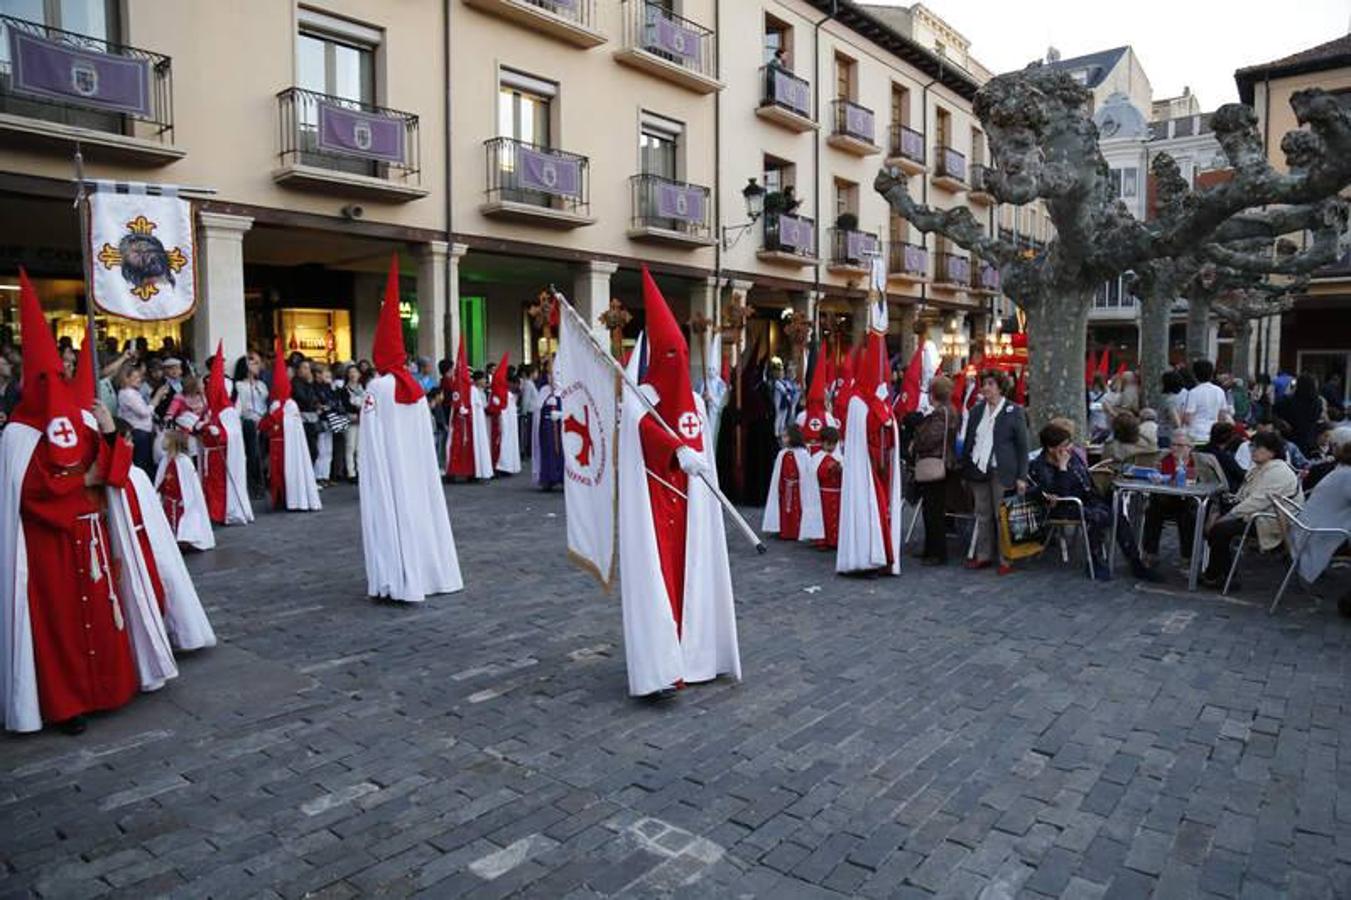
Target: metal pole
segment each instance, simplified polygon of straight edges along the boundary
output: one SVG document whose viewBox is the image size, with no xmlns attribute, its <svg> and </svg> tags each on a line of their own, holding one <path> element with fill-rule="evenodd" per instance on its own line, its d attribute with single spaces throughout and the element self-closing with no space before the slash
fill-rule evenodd
<svg viewBox="0 0 1351 900">
<path fill-rule="evenodd" d="M 100 377 L 98 348 L 91 274 L 91 263 L 89 257 L 89 215 L 81 145 L 76 141 L 73 159 L 77 186 L 75 204 L 78 213 L 80 230 L 79 239 L 81 254 L 86 309 L 87 329 L 86 339 L 90 344 L 96 399 L 98 382 Z"/>
<path fill-rule="evenodd" d="M 656 421 L 670 436 L 680 439 L 679 435 L 662 417 L 653 404 L 630 379 L 623 366 L 601 347 L 580 315 L 569 302 L 560 296 L 559 301 L 565 311 L 574 318 L 596 350 L 619 375 Z M 698 476 L 716 497 L 735 523 L 760 554 L 767 552 L 767 548 L 731 502 L 709 478 L 706 471 L 700 471 Z"/>
</svg>

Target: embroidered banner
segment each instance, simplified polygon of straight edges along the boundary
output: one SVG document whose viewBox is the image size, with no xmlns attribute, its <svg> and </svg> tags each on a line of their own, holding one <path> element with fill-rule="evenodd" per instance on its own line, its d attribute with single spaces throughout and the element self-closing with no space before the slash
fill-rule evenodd
<svg viewBox="0 0 1351 900">
<path fill-rule="evenodd" d="M 908 128 L 902 128 L 900 132 L 900 154 L 909 159 L 920 162 L 924 162 L 924 143 L 922 134 Z"/>
<path fill-rule="evenodd" d="M 850 260 L 860 260 L 874 256 L 878 251 L 878 239 L 874 234 L 856 231 L 850 231 L 846 233 L 846 257 Z"/>
<path fill-rule="evenodd" d="M 532 149 L 517 145 L 516 150 L 517 173 L 521 187 L 563 197 L 581 199 L 581 160 Z"/>
<path fill-rule="evenodd" d="M 115 55 L 55 42 L 8 27 L 12 72 L 11 89 L 15 93 L 146 118 L 152 117 L 151 84 L 151 65 L 149 60 Z"/>
<path fill-rule="evenodd" d="M 700 187 L 662 182 L 655 183 L 657 213 L 659 217 L 679 220 L 694 223 L 703 223 L 705 219 L 705 190 Z"/>
<path fill-rule="evenodd" d="M 814 223 L 806 219 L 788 215 L 781 215 L 778 220 L 778 233 L 780 246 L 797 252 L 806 252 L 812 250 L 814 246 Z"/>
<path fill-rule="evenodd" d="M 874 114 L 869 110 L 851 103 L 844 103 L 844 126 L 846 133 L 851 136 L 871 142 L 874 136 Z"/>
<path fill-rule="evenodd" d="M 926 272 L 928 264 L 927 249 L 907 244 L 904 248 L 903 259 L 904 271 L 921 274 Z"/>
<path fill-rule="evenodd" d="M 667 16 L 657 14 L 648 29 L 650 47 L 663 51 L 687 61 L 697 60 L 701 56 L 702 46 L 702 34 L 681 25 Z"/>
<path fill-rule="evenodd" d="M 999 291 L 1001 283 L 999 270 L 988 263 L 982 263 L 980 269 L 980 281 L 982 288 L 991 291 Z"/>
<path fill-rule="evenodd" d="M 949 255 L 946 259 L 947 280 L 951 283 L 963 285 L 970 285 L 971 277 L 970 261 L 963 257 L 953 255 Z"/>
<path fill-rule="evenodd" d="M 406 161 L 405 120 L 347 108 L 332 102 L 319 101 L 317 146 L 320 150 L 341 155 L 371 159 L 403 165 Z"/>
<path fill-rule="evenodd" d="M 943 174 L 962 180 L 966 179 L 966 161 L 964 156 L 951 148 L 943 148 Z"/>
<path fill-rule="evenodd" d="M 772 85 L 772 95 L 775 102 L 785 106 L 806 117 L 811 117 L 811 103 L 810 86 L 804 81 L 784 71 L 777 69 L 771 69 Z"/>
<path fill-rule="evenodd" d="M 90 230 L 89 252 L 93 295 L 96 306 L 105 312 L 130 319 L 152 321 L 176 319 L 188 315 L 195 309 L 195 246 L 191 204 L 177 197 L 96 191 L 89 196 Z"/>
</svg>

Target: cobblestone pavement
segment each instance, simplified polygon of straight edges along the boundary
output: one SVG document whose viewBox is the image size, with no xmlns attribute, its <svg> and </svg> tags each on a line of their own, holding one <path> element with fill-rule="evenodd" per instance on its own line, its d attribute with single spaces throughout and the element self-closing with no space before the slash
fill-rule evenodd
<svg viewBox="0 0 1351 900">
<path fill-rule="evenodd" d="M 1097 587 L 1049 558 L 1012 577 L 910 566 L 900 579 L 836 579 L 828 557 L 804 547 L 775 545 L 765 558 L 733 545 L 745 682 L 695 686 L 661 707 L 627 699 L 617 595 L 605 598 L 563 559 L 561 497 L 537 495 L 521 480 L 448 488 L 467 590 L 412 608 L 366 600 L 354 490 L 328 490 L 322 514 L 263 515 L 253 527 L 219 531 L 219 549 L 189 560 L 223 645 L 184 659 L 179 681 L 93 723 L 82 738 L 51 734 L 0 740 L 0 896 L 249 896 L 686 897 L 1206 897 L 1351 897 L 1351 771 L 1339 751 L 1351 728 L 1345 697 L 1348 627 L 1298 594 L 1280 616 L 1171 585 L 1144 589 L 1125 579 Z M 1246 596 L 1270 596 L 1259 581 Z"/>
</svg>

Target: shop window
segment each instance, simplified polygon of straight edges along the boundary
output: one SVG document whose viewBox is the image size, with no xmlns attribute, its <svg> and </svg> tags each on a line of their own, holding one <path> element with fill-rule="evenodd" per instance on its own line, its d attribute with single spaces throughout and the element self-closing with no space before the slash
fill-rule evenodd
<svg viewBox="0 0 1351 900">
<path fill-rule="evenodd" d="M 486 350 L 486 328 L 485 297 L 460 297 L 460 327 L 470 368 L 484 364 Z"/>
<path fill-rule="evenodd" d="M 286 308 L 277 311 L 276 327 L 288 352 L 299 352 L 308 357 L 329 363 L 352 358 L 351 315 L 349 310 L 305 308 Z"/>
</svg>

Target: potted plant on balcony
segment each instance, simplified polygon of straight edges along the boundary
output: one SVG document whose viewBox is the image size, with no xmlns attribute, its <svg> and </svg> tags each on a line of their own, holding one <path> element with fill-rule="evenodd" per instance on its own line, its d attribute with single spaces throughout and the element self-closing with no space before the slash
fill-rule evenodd
<svg viewBox="0 0 1351 900">
<path fill-rule="evenodd" d="M 835 222 L 836 228 L 842 232 L 852 232 L 858 230 L 859 220 L 857 215 L 851 212 L 845 212 L 838 215 Z"/>
</svg>

